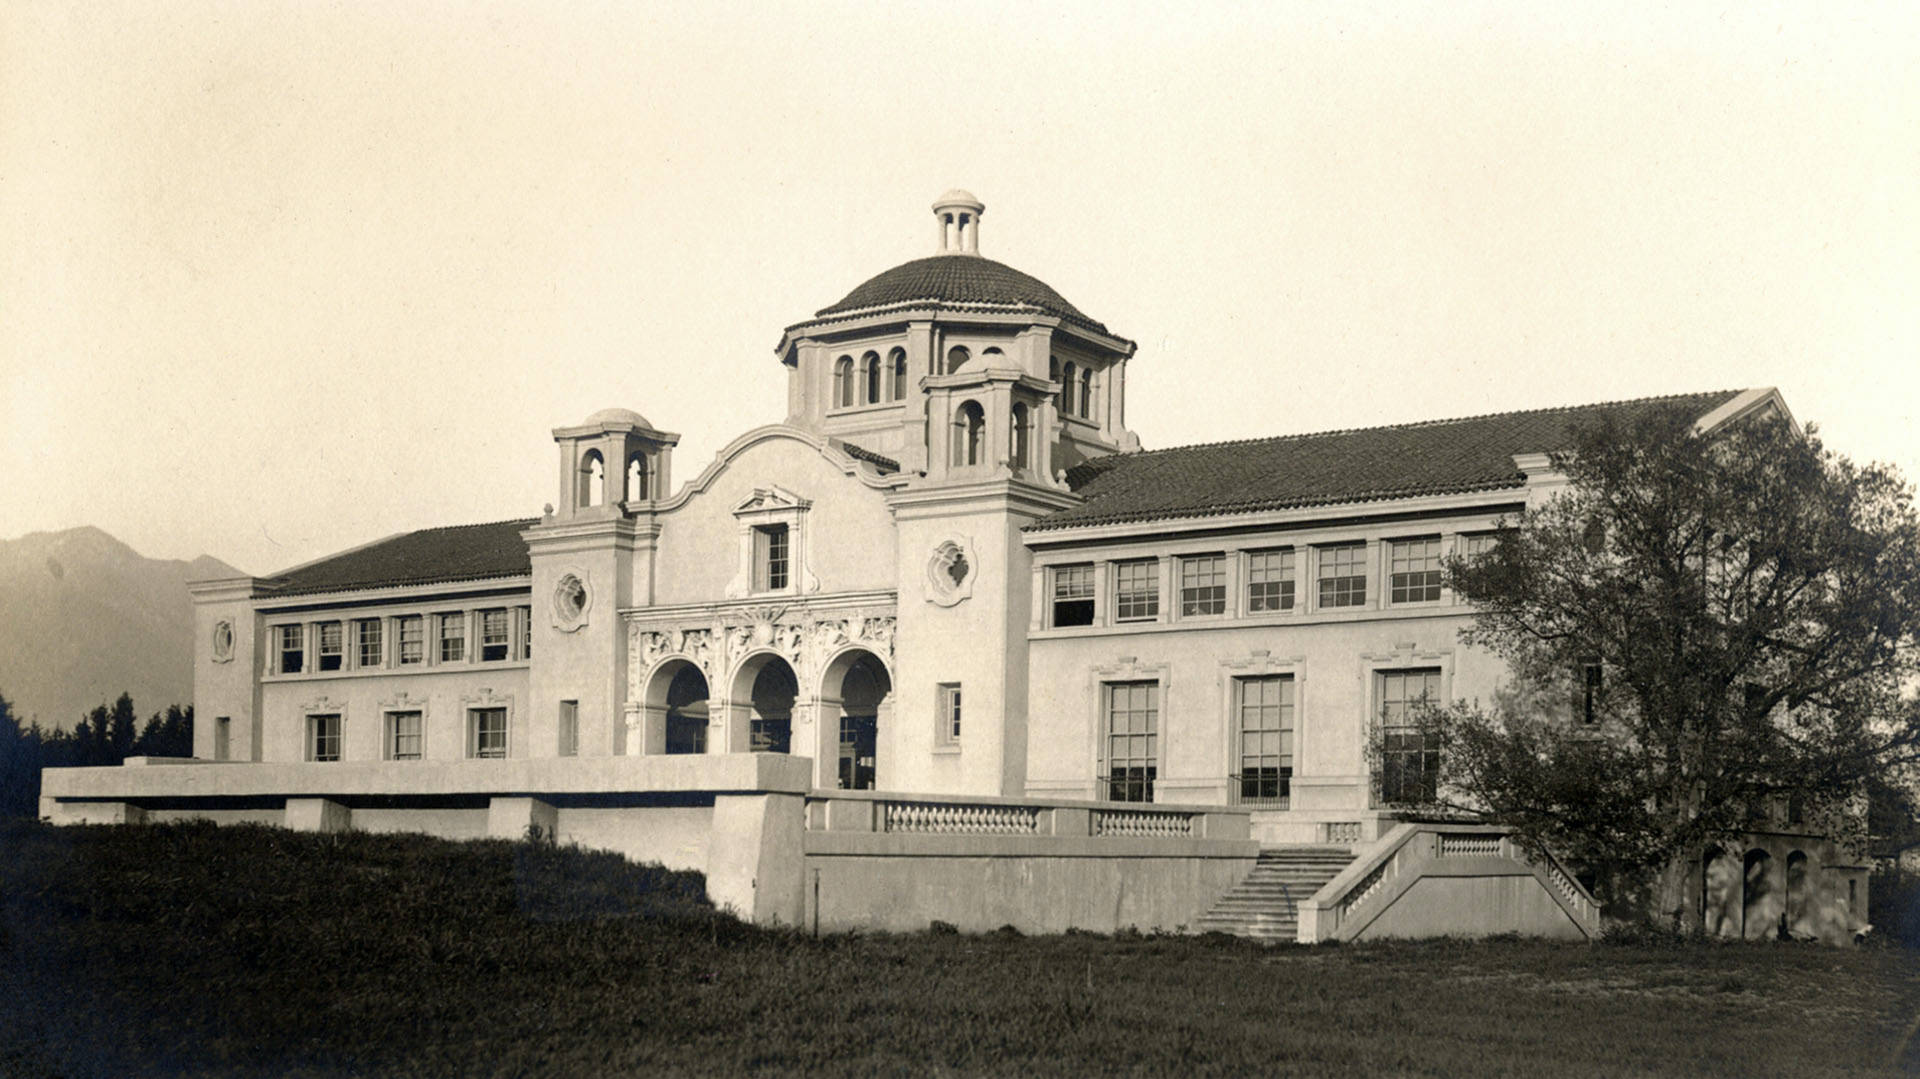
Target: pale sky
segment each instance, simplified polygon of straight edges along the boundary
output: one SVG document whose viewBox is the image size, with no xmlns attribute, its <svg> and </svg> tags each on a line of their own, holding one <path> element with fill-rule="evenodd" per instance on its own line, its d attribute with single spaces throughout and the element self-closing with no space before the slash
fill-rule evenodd
<svg viewBox="0 0 1920 1079">
<path fill-rule="evenodd" d="M 930 201 L 957 185 L 985 201 L 981 253 L 1030 272 L 1140 347 L 1129 373 L 1129 422 L 1149 447 L 1769 384 L 1837 450 L 1919 477 L 1920 21 L 1914 5 L 1635 5 L 1591 15 L 1586 4 L 1060 4 L 750 4 L 108 2 L 0 6 L 0 537 L 95 523 L 152 557 L 216 556 L 261 574 L 404 529 L 535 515 L 556 496 L 551 428 L 621 405 L 682 436 L 675 473 L 689 479 L 736 433 L 785 415 L 785 375 L 771 351 L 781 331 L 886 267 L 934 252 Z"/>
</svg>

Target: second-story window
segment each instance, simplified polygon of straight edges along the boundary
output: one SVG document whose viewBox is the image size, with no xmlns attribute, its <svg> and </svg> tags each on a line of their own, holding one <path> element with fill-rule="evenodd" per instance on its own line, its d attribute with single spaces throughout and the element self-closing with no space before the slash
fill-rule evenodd
<svg viewBox="0 0 1920 1079">
<path fill-rule="evenodd" d="M 1248 558 L 1247 610 L 1251 613 L 1286 611 L 1293 609 L 1295 600 L 1295 552 L 1291 549 L 1251 551 Z"/>
<path fill-rule="evenodd" d="M 401 665 L 409 665 L 422 663 L 424 659 L 424 618 L 418 614 L 397 618 L 397 662 Z"/>
<path fill-rule="evenodd" d="M 510 622 L 506 608 L 483 609 L 480 613 L 481 630 L 480 659 L 489 662 L 507 660 L 510 648 Z"/>
<path fill-rule="evenodd" d="M 384 661 L 383 648 L 382 621 L 377 618 L 356 620 L 357 654 L 357 665 L 362 668 L 376 668 L 382 666 Z"/>
<path fill-rule="evenodd" d="M 519 621 L 521 629 L 520 644 L 518 659 L 523 660 L 530 660 L 532 656 L 532 642 L 533 626 L 531 614 L 532 610 L 530 606 L 523 606 L 518 609 L 520 616 Z"/>
<path fill-rule="evenodd" d="M 754 557 L 754 590 L 758 592 L 779 591 L 788 587 L 790 569 L 789 530 L 787 524 L 756 526 L 753 531 Z"/>
<path fill-rule="evenodd" d="M 317 635 L 318 669 L 322 671 L 338 671 L 343 666 L 344 658 L 342 624 L 338 621 L 317 623 Z"/>
<path fill-rule="evenodd" d="M 1159 584 L 1158 577 L 1158 561 L 1152 559 L 1114 563 L 1115 585 L 1114 616 L 1116 621 L 1148 621 L 1158 617 Z"/>
<path fill-rule="evenodd" d="M 1366 547 L 1363 542 L 1320 548 L 1317 553 L 1319 562 L 1318 585 L 1318 606 L 1322 608 L 1362 607 L 1366 601 Z"/>
<path fill-rule="evenodd" d="M 1395 604 L 1439 601 L 1441 592 L 1440 537 L 1434 536 L 1414 539 L 1392 541 L 1390 548 L 1390 601 Z"/>
<path fill-rule="evenodd" d="M 1055 627 L 1089 626 L 1093 624 L 1095 613 L 1094 565 L 1088 563 L 1056 567 L 1052 570 L 1053 580 L 1052 612 L 1051 625 Z"/>
<path fill-rule="evenodd" d="M 297 625 L 283 625 L 278 628 L 278 672 L 285 674 L 300 673 L 304 668 L 303 626 Z"/>
<path fill-rule="evenodd" d="M 438 658 L 441 663 L 463 662 L 465 658 L 465 625 L 466 615 L 462 613 L 447 613 L 439 615 L 439 645 Z"/>
<path fill-rule="evenodd" d="M 1204 555 L 1180 558 L 1180 613 L 1182 617 L 1217 615 L 1225 613 L 1226 580 L 1224 555 Z"/>
</svg>

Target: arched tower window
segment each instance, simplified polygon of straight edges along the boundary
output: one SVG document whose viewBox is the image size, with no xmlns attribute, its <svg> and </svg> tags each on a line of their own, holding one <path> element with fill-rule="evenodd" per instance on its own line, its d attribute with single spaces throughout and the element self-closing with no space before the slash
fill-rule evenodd
<svg viewBox="0 0 1920 1079">
<path fill-rule="evenodd" d="M 849 407 L 853 402 L 854 387 L 853 364 L 851 357 L 842 356 L 836 362 L 834 376 L 834 402 L 837 407 Z"/>
<path fill-rule="evenodd" d="M 862 376 L 863 404 L 878 404 L 882 399 L 882 370 L 879 355 L 873 352 L 868 352 L 863 356 L 861 364 Z"/>
<path fill-rule="evenodd" d="M 1074 363 L 1068 362 L 1062 367 L 1060 379 L 1062 386 L 1058 402 L 1058 408 L 1061 416 L 1074 415 L 1075 390 L 1077 378 L 1077 369 Z"/>
<path fill-rule="evenodd" d="M 1030 439 L 1029 426 L 1029 413 L 1025 404 L 1017 403 L 1012 407 L 1012 419 L 1010 437 L 1010 463 L 1014 469 L 1026 469 L 1030 467 L 1029 456 Z"/>
<path fill-rule="evenodd" d="M 973 401 L 966 401 L 955 412 L 951 463 L 956 467 L 981 464 L 985 427 L 985 416 L 981 405 Z"/>
<path fill-rule="evenodd" d="M 955 346 L 948 351 L 946 361 L 945 374 L 953 374 L 960 370 L 970 359 L 970 351 L 963 346 Z"/>
<path fill-rule="evenodd" d="M 648 473 L 646 460 L 644 454 L 634 454 L 628 464 L 626 479 L 626 500 L 630 502 L 644 501 L 648 499 Z"/>
<path fill-rule="evenodd" d="M 1093 373 L 1091 368 L 1083 368 L 1080 373 L 1078 412 L 1081 418 L 1090 418 L 1092 411 L 1092 383 Z"/>
<path fill-rule="evenodd" d="M 599 450 L 590 450 L 581 460 L 577 501 L 582 507 L 590 507 L 604 504 L 606 479 L 604 460 Z"/>
<path fill-rule="evenodd" d="M 1049 372 L 1048 377 L 1050 381 L 1058 383 L 1061 375 L 1061 369 L 1060 362 L 1056 356 L 1050 356 L 1049 361 Z M 1059 402 L 1056 394 L 1056 408 L 1058 408 Z"/>
<path fill-rule="evenodd" d="M 889 358 L 891 370 L 891 386 L 890 399 L 896 401 L 903 400 L 906 386 L 906 355 L 904 349 L 896 348 L 891 351 Z"/>
</svg>

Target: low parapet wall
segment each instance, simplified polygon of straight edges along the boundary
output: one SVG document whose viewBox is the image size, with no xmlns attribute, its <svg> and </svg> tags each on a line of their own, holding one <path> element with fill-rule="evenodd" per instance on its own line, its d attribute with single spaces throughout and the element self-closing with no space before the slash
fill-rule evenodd
<svg viewBox="0 0 1920 1079">
<path fill-rule="evenodd" d="M 911 931 L 941 920 L 965 931 L 984 931 L 1010 925 L 1024 932 L 1145 930 L 1180 931 L 1193 927 L 1208 908 L 1252 870 L 1260 848 L 1249 836 L 1248 812 L 1219 806 L 1128 805 L 1014 798 L 957 798 L 817 791 L 806 800 L 801 908 L 804 923 L 825 930 L 860 928 Z"/>
<path fill-rule="evenodd" d="M 1591 895 L 1550 855 L 1535 855 L 1523 849 L 1501 827 L 1403 823 L 1392 829 L 1299 908 L 1299 940 L 1304 943 L 1389 937 L 1480 936 L 1506 933 L 1588 940 L 1599 934 L 1599 907 Z"/>
</svg>

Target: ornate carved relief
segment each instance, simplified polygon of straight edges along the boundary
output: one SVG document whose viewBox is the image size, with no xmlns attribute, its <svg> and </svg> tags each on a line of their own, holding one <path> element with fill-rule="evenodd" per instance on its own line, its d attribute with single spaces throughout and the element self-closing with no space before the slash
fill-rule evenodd
<svg viewBox="0 0 1920 1079">
<path fill-rule="evenodd" d="M 970 597 L 977 574 L 977 566 L 970 537 L 950 535 L 935 545 L 926 566 L 926 597 L 928 601 L 944 607 L 954 606 Z"/>
<path fill-rule="evenodd" d="M 639 699 L 644 692 L 647 675 L 666 659 L 683 658 L 699 665 L 715 695 L 725 691 L 726 677 L 755 652 L 773 652 L 792 666 L 803 687 L 808 687 L 829 658 L 848 647 L 864 647 L 892 665 L 896 619 L 892 614 L 875 611 L 834 612 L 822 615 L 795 614 L 786 609 L 748 608 L 722 613 L 705 629 L 632 625 L 629 635 L 630 699 Z"/>
<path fill-rule="evenodd" d="M 231 621 L 223 619 L 215 623 L 212 631 L 211 648 L 211 660 L 216 663 L 227 663 L 233 660 L 234 638 L 233 625 Z"/>
<path fill-rule="evenodd" d="M 552 625 L 563 632 L 575 632 L 587 624 L 594 596 L 584 571 L 565 570 L 557 581 L 550 600 Z"/>
</svg>

